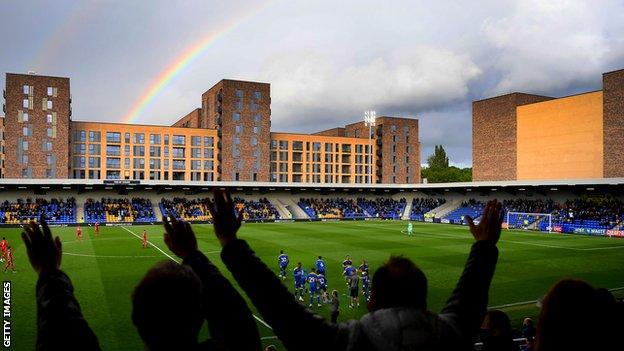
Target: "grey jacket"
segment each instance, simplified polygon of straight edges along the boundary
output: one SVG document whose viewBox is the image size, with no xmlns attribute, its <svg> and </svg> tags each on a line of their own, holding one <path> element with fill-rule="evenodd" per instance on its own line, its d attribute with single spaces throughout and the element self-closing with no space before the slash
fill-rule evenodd
<svg viewBox="0 0 624 351">
<path fill-rule="evenodd" d="M 295 300 L 293 296 L 269 268 L 254 254 L 245 241 L 237 240 L 225 246 L 221 254 L 222 259 L 241 287 L 247 294 L 267 323 L 272 326 L 275 333 L 289 350 L 384 350 L 388 351 L 403 350 L 471 350 L 486 310 L 489 287 L 493 276 L 499 251 L 493 243 L 483 241 L 473 244 L 463 272 L 452 294 L 439 315 L 428 311 L 405 308 L 394 308 L 378 310 L 345 324 L 333 325 L 306 309 Z M 309 342 L 309 335 L 314 335 L 314 343 Z"/>
</svg>

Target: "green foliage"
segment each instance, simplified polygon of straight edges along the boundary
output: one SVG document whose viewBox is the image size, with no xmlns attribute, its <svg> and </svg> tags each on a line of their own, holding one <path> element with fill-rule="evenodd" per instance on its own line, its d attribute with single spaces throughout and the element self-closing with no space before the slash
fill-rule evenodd
<svg viewBox="0 0 624 351">
<path fill-rule="evenodd" d="M 449 159 L 442 145 L 436 145 L 435 148 L 434 153 L 427 158 L 428 167 L 422 168 L 421 173 L 422 179 L 426 179 L 430 183 L 459 182 L 468 182 L 472 181 L 472 168 L 460 168 L 453 166 L 449 166 Z"/>
<path fill-rule="evenodd" d="M 434 153 L 428 157 L 427 161 L 429 168 L 438 169 L 449 168 L 449 159 L 442 145 L 436 145 L 435 148 Z"/>
</svg>

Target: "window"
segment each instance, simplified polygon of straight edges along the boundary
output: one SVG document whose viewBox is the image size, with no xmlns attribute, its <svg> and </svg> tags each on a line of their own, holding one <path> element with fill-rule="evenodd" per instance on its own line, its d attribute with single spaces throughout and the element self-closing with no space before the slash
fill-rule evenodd
<svg viewBox="0 0 624 351">
<path fill-rule="evenodd" d="M 238 147 L 235 147 L 232 149 L 232 153 L 233 157 L 240 157 L 240 149 Z"/>
<path fill-rule="evenodd" d="M 106 168 L 121 168 L 121 159 L 119 158 L 106 157 Z"/>
<path fill-rule="evenodd" d="M 214 156 L 214 150 L 211 148 L 204 148 L 204 158 L 213 158 Z"/>
<path fill-rule="evenodd" d="M 100 157 L 89 157 L 89 168 L 100 168 Z"/>
<path fill-rule="evenodd" d="M 23 94 L 29 94 L 30 92 L 30 87 L 28 85 L 24 85 L 23 88 Z"/>
<path fill-rule="evenodd" d="M 253 146 L 257 146 L 258 143 L 257 138 L 253 137 L 252 139 L 251 137 L 251 145 Z"/>
<path fill-rule="evenodd" d="M 397 126 L 393 124 L 392 126 L 391 124 L 391 132 L 396 132 L 397 130 Z"/>
<path fill-rule="evenodd" d="M 204 146 L 207 147 L 212 147 L 214 144 L 214 138 L 212 137 L 204 137 Z"/>
<path fill-rule="evenodd" d="M 128 157 L 129 155 L 130 157 L 130 145 L 125 145 L 124 148 L 124 156 Z"/>
<path fill-rule="evenodd" d="M 98 131 L 89 131 L 89 142 L 100 142 L 101 138 L 101 133 Z"/>
<path fill-rule="evenodd" d="M 161 155 L 161 148 L 158 146 L 150 146 L 150 157 L 160 157 Z"/>
<path fill-rule="evenodd" d="M 46 117 L 46 122 L 49 123 L 53 123 L 53 115 L 51 114 L 47 114 Z"/>
<path fill-rule="evenodd" d="M 52 109 L 53 107 L 53 102 L 52 100 L 48 100 L 47 99 L 46 104 L 47 109 Z"/>
<path fill-rule="evenodd" d="M 173 160 L 173 169 L 176 170 L 184 170 L 185 168 L 185 160 Z"/>
<path fill-rule="evenodd" d="M 232 119 L 235 123 L 236 122 L 240 121 L 240 113 L 234 112 L 232 114 Z"/>
<path fill-rule="evenodd" d="M 23 99 L 23 108 L 30 109 L 31 107 L 30 108 L 30 103 L 29 99 Z"/>
<path fill-rule="evenodd" d="M 145 147 L 143 146 L 133 146 L 133 155 L 136 156 L 145 156 Z"/>
<path fill-rule="evenodd" d="M 172 148 L 172 157 L 177 158 L 184 158 L 185 156 L 185 149 L 183 148 L 176 147 Z"/>
<path fill-rule="evenodd" d="M 106 155 L 109 156 L 120 156 L 121 152 L 121 147 L 118 145 L 107 145 L 106 150 Z"/>
<path fill-rule="evenodd" d="M 257 124 L 258 123 L 261 121 L 261 115 L 258 114 L 254 116 L 254 120 Z"/>
<path fill-rule="evenodd" d="M 46 152 L 52 151 L 52 148 L 53 146 L 51 141 L 44 141 L 43 146 L 43 151 Z"/>
<path fill-rule="evenodd" d="M 254 99 L 256 100 L 260 100 L 261 98 L 261 92 L 257 91 L 254 91 L 253 96 Z"/>
<path fill-rule="evenodd" d="M 150 134 L 150 144 L 153 145 L 159 145 L 161 142 L 161 135 L 157 134 Z"/>
<path fill-rule="evenodd" d="M 74 154 L 82 155 L 86 154 L 86 144 L 82 143 L 74 143 Z"/>
<path fill-rule="evenodd" d="M 213 170 L 214 166 L 214 162 L 211 160 L 207 160 L 205 161 L 204 162 L 204 170 Z"/>
<path fill-rule="evenodd" d="M 239 145 L 240 143 L 240 138 L 238 137 L 234 137 L 233 140 L 233 144 L 235 145 Z"/>
<path fill-rule="evenodd" d="M 126 169 L 130 168 L 130 158 L 124 158 L 124 166 Z"/>
<path fill-rule="evenodd" d="M 279 148 L 282 149 L 288 149 L 288 141 L 282 140 L 280 140 L 279 143 Z"/>
<path fill-rule="evenodd" d="M 22 116 L 22 122 L 28 122 L 29 120 L 29 114 L 27 113 L 23 113 Z"/>
<path fill-rule="evenodd" d="M 22 130 L 23 132 L 23 136 L 30 136 L 30 131 L 29 126 L 23 126 Z"/>
<path fill-rule="evenodd" d="M 191 163 L 191 170 L 201 170 L 201 160 L 193 160 L 189 163 Z"/>
<path fill-rule="evenodd" d="M 106 179 L 120 179 L 120 172 L 118 171 L 107 171 L 106 174 Z"/>
<path fill-rule="evenodd" d="M 101 146 L 98 144 L 89 144 L 88 149 L 88 153 L 91 155 L 100 155 L 101 153 Z"/>
<path fill-rule="evenodd" d="M 134 158 L 134 160 L 133 165 L 135 169 L 144 169 L 145 167 L 145 159 L 143 158 Z"/>
<path fill-rule="evenodd" d="M 107 140 L 107 142 L 112 143 L 120 143 L 121 141 L 121 134 L 118 132 L 107 132 L 106 136 Z"/>
<path fill-rule="evenodd" d="M 22 150 L 27 151 L 28 149 L 28 141 L 22 141 Z"/>
<path fill-rule="evenodd" d="M 201 137 L 199 136 L 191 136 L 191 145 L 194 146 L 201 146 Z"/>
<path fill-rule="evenodd" d="M 236 90 L 236 96 L 238 99 L 242 99 L 244 95 L 244 92 L 241 90 Z"/>
<path fill-rule="evenodd" d="M 256 126 L 253 127 L 253 132 L 254 134 L 258 134 L 260 130 L 260 127 Z"/>
<path fill-rule="evenodd" d="M 185 145 L 185 136 L 181 135 L 174 135 L 172 138 L 172 144 L 175 145 Z"/>
<path fill-rule="evenodd" d="M 76 168 L 85 168 L 85 157 L 83 156 L 76 156 L 74 157 L 73 158 L 73 167 Z"/>
<path fill-rule="evenodd" d="M 169 136 L 170 135 L 166 134 L 164 136 L 164 143 L 165 145 L 169 145 Z"/>
<path fill-rule="evenodd" d="M 49 96 L 53 96 L 54 94 L 54 88 L 52 87 L 47 87 L 47 95 Z"/>
<path fill-rule="evenodd" d="M 235 133 L 237 134 L 241 134 L 243 129 L 244 128 L 240 125 L 236 125 L 235 128 Z"/>
<path fill-rule="evenodd" d="M 22 154 L 21 157 L 21 164 L 28 164 L 28 155 Z"/>
<path fill-rule="evenodd" d="M 134 136 L 134 143 L 137 144 L 144 144 L 145 140 L 145 136 L 144 133 L 135 133 Z"/>
<path fill-rule="evenodd" d="M 201 149 L 199 148 L 191 148 L 191 158 L 200 158 L 201 156 Z"/>
<path fill-rule="evenodd" d="M 151 158 L 149 162 L 150 162 L 150 169 L 160 169 L 161 164 L 161 160 L 159 159 L 157 159 Z"/>
<path fill-rule="evenodd" d="M 124 135 L 124 139 L 125 143 L 130 143 L 130 133 L 125 133 Z"/>
<path fill-rule="evenodd" d="M 54 173 L 52 169 L 46 169 L 46 178 L 54 178 Z"/>
<path fill-rule="evenodd" d="M 82 130 L 78 130 L 74 132 L 74 141 L 83 142 L 87 141 L 86 140 L 86 131 Z"/>
<path fill-rule="evenodd" d="M 169 156 L 169 147 L 164 147 L 164 154 L 163 154 L 165 158 L 168 158 Z"/>
</svg>

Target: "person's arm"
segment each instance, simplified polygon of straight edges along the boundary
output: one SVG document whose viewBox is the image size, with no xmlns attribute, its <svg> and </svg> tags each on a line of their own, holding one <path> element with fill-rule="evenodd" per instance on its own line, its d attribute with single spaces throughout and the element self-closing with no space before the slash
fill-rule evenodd
<svg viewBox="0 0 624 351">
<path fill-rule="evenodd" d="M 199 277 L 202 282 L 202 295 L 204 315 L 208 325 L 211 337 L 211 342 L 228 350 L 260 350 L 261 346 L 259 334 L 251 312 L 246 303 L 238 292 L 209 259 L 197 249 L 196 238 L 188 222 L 179 221 L 174 218 L 167 220 L 163 218 L 166 231 L 165 236 L 165 243 L 177 256 L 183 259 L 182 263 L 190 266 Z"/>
<path fill-rule="evenodd" d="M 503 213 L 500 203 L 495 200 L 487 203 L 479 225 L 475 226 L 471 217 L 467 217 L 471 232 L 477 241 L 472 245 L 470 253 L 462 274 L 451 296 L 440 313 L 440 317 L 450 322 L 456 328 L 464 342 L 469 342 L 477 333 L 487 310 L 489 288 L 493 277 L 498 256 L 498 251 L 496 244 L 500 236 Z"/>
<path fill-rule="evenodd" d="M 41 229 L 38 224 L 31 222 L 25 226 L 22 236 L 30 262 L 34 269 L 39 275 L 36 289 L 37 309 L 37 350 L 61 350 L 65 349 L 88 350 L 101 350 L 97 338 L 84 318 L 79 304 L 73 293 L 73 287 L 68 276 L 60 270 L 62 251 L 62 245 L 59 237 L 53 239 L 49 228 L 44 220 L 41 220 Z"/>
<path fill-rule="evenodd" d="M 272 327 L 274 332 L 284 344 L 287 349 L 297 350 L 340 349 L 346 346 L 348 335 L 345 327 L 340 328 L 329 324 L 319 316 L 313 314 L 296 301 L 294 297 L 274 274 L 254 253 L 245 241 L 236 238 L 236 233 L 240 226 L 241 220 L 234 215 L 234 208 L 229 194 L 223 191 L 215 190 L 215 202 L 208 204 L 214 220 L 215 232 L 223 247 L 221 255 L 223 261 L 241 287 L 245 291 L 267 323 Z M 312 343 L 310 338 L 315 339 Z"/>
</svg>

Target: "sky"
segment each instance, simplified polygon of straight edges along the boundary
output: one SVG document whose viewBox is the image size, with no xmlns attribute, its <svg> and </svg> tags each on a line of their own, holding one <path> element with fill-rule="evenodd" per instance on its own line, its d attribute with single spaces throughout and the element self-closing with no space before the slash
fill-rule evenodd
<svg viewBox="0 0 624 351">
<path fill-rule="evenodd" d="M 373 109 L 380 115 L 419 118 L 423 162 L 438 143 L 447 149 L 452 165 L 471 166 L 471 101 L 517 91 L 557 97 L 601 89 L 601 73 L 624 68 L 624 1 L 579 0 L 465 1 L 304 1 L 281 0 L 257 1 L 81 1 L 59 0 L 53 1 L 0 1 L 0 85 L 4 86 L 5 71 L 71 77 L 73 120 L 169 124 L 201 105 L 201 94 L 223 78 L 271 82 L 272 131 L 310 133 L 362 120 L 364 110 Z"/>
</svg>

